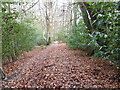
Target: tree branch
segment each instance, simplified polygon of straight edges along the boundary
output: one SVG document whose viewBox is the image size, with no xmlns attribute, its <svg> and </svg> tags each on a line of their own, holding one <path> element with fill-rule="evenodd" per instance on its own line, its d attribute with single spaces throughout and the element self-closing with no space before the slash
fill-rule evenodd
<svg viewBox="0 0 120 90">
<path fill-rule="evenodd" d="M 32 6 L 27 9 L 28 10 L 23 11 L 23 13 L 25 13 L 35 6 L 39 1 L 39 0 L 37 2 L 32 5 Z"/>
</svg>

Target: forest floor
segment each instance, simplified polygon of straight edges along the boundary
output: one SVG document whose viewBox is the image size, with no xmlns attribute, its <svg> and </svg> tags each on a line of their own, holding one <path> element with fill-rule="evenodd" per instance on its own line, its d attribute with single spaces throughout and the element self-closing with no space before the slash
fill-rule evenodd
<svg viewBox="0 0 120 90">
<path fill-rule="evenodd" d="M 120 88 L 120 82 L 119 82 L 115 79 L 118 72 L 118 70 L 112 65 L 100 59 L 98 59 L 94 57 L 87 56 L 87 53 L 83 51 L 79 50 L 72 50 L 68 49 L 66 44 L 64 43 L 54 43 L 50 45 L 43 49 L 36 49 L 32 51 L 26 53 L 25 57 L 18 60 L 16 62 L 4 65 L 4 70 L 8 78 L 9 79 L 4 80 L 3 83 L 3 87 L 8 88 Z"/>
</svg>

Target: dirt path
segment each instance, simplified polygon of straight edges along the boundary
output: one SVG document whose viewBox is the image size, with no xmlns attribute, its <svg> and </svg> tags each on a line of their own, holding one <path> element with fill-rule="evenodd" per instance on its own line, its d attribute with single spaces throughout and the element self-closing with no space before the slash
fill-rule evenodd
<svg viewBox="0 0 120 90">
<path fill-rule="evenodd" d="M 28 58 L 21 63 L 25 63 L 19 66 L 20 69 L 21 67 L 19 74 L 15 77 L 11 79 L 2 82 L 4 87 L 21 88 L 46 88 L 44 87 L 51 88 L 75 88 L 118 88 L 120 84 L 115 78 L 117 74 L 118 71 L 111 65 L 102 60 L 87 56 L 86 57 L 86 53 L 80 50 L 71 50 L 67 49 L 67 47 L 65 43 L 58 43 L 60 44 L 55 43 L 57 44 L 52 44 L 50 45 L 45 49 L 37 51 L 33 51 L 31 53 L 29 53 L 33 55 L 32 57 Z M 19 63 L 20 61 L 21 60 L 16 61 Z M 34 52 L 34 56 L 33 53 Z"/>
</svg>

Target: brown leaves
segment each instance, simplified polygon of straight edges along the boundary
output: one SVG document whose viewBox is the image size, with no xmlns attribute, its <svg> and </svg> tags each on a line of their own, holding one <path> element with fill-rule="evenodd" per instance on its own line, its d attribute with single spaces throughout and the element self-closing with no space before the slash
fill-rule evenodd
<svg viewBox="0 0 120 90">
<path fill-rule="evenodd" d="M 25 64 L 21 67 L 21 71 L 18 76 L 13 78 L 12 80 L 8 81 L 8 85 L 5 85 L 5 87 L 9 87 L 28 88 L 45 88 L 43 87 L 52 88 L 70 88 L 70 87 L 74 88 L 78 87 L 81 88 L 85 87 L 86 88 L 106 88 L 113 87 L 117 88 L 118 86 L 118 84 L 109 78 L 113 76 L 109 76 L 111 75 L 115 75 L 116 73 L 116 69 L 108 64 L 107 63 L 107 66 L 105 62 L 98 59 L 96 59 L 92 57 L 87 57 L 85 52 L 78 50 L 70 50 L 66 49 L 66 45 L 63 43 L 59 43 L 61 44 L 53 44 L 49 46 L 45 49 L 41 51 L 32 51 L 28 53 L 27 53 L 29 57 L 31 54 L 35 57 L 27 58 L 22 63 L 24 63 Z M 14 64 L 14 68 L 17 66 L 21 65 L 21 60 L 18 60 L 19 64 Z M 12 68 L 7 67 L 7 71 L 9 68 L 9 70 Z M 110 68 L 109 73 L 108 70 L 106 68 Z M 8 73 L 10 72 L 5 72 Z"/>
</svg>

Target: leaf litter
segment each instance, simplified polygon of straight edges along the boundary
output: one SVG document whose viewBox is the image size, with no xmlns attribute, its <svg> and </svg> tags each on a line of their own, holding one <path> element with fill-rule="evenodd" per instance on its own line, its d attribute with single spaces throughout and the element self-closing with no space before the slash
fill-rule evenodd
<svg viewBox="0 0 120 90">
<path fill-rule="evenodd" d="M 20 70 L 19 74 L 15 77 L 2 81 L 3 83 L 3 87 L 8 88 L 119 88 L 120 82 L 119 82 L 114 79 L 118 73 L 119 70 L 118 70 L 112 65 L 107 62 L 104 61 L 99 58 L 100 59 L 93 57 L 87 56 L 87 53 L 83 51 L 79 50 L 69 50 L 66 45 L 65 43 L 54 43 L 44 48 L 46 49 L 38 49 L 25 53 L 28 55 L 22 59 L 17 60 L 16 62 L 8 64 L 3 66 L 4 71 L 7 76 L 10 76 L 19 70 Z"/>
</svg>

